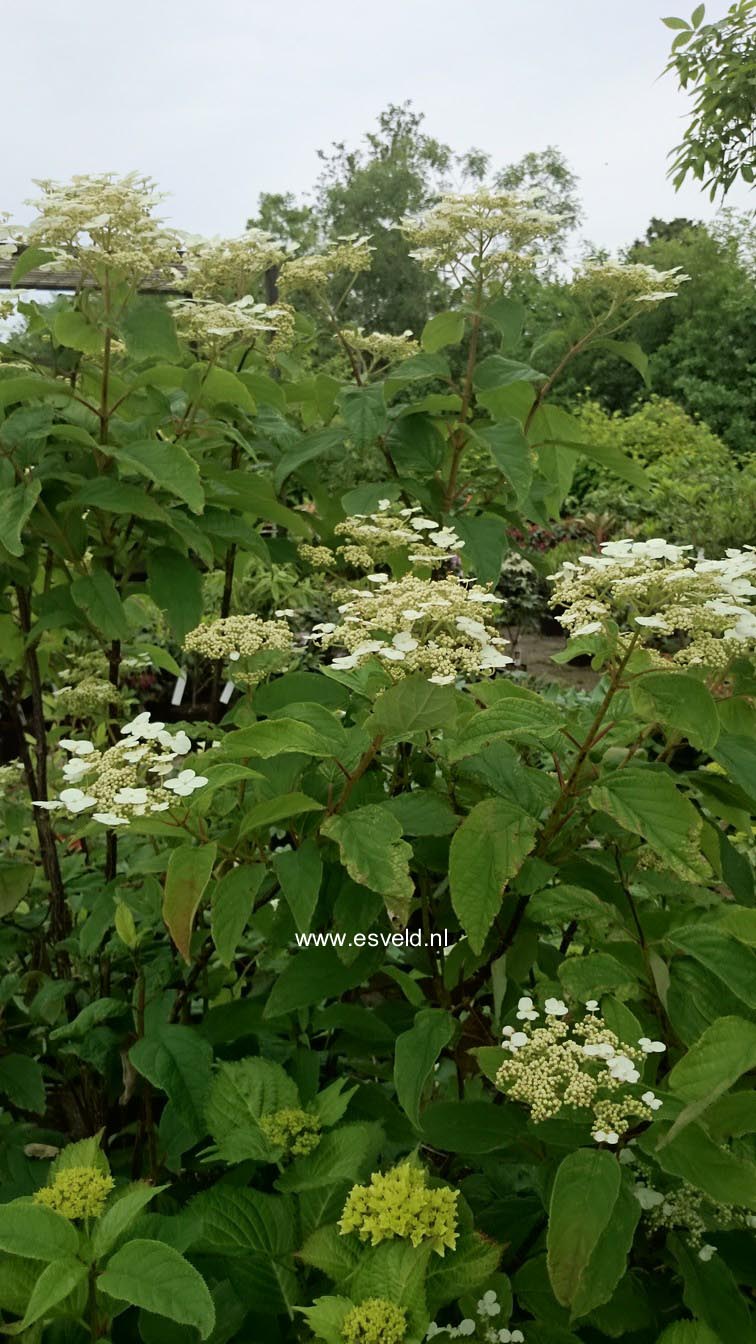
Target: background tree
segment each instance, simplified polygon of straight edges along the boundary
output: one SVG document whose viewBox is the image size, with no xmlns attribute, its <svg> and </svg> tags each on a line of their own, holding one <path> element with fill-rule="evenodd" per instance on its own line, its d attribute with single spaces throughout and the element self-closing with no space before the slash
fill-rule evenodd
<svg viewBox="0 0 756 1344">
<path fill-rule="evenodd" d="M 693 101 L 691 120 L 681 142 L 672 152 L 670 175 L 678 189 L 689 175 L 703 183 L 713 199 L 720 190 L 725 195 L 738 177 L 749 183 L 753 182 L 756 169 L 756 0 L 738 0 L 718 22 L 704 24 L 705 6 L 700 3 L 693 12 L 690 22 L 673 16 L 662 21 L 676 32 L 666 70 L 676 73 L 680 87 L 691 94 Z"/>
</svg>

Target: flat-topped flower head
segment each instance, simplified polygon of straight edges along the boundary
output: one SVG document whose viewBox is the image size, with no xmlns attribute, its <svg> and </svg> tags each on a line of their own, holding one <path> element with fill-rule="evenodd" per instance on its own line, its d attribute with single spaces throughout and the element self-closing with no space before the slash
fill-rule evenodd
<svg viewBox="0 0 756 1344">
<path fill-rule="evenodd" d="M 627 1044 L 605 1025 L 599 1013 L 597 1000 L 590 1000 L 583 1018 L 568 1022 L 569 1009 L 561 999 L 548 998 L 544 1004 L 545 1024 L 533 1025 L 539 1016 L 530 997 L 521 997 L 516 1016 L 523 1026 L 518 1030 L 508 1024 L 502 1030 L 502 1044 L 510 1057 L 499 1067 L 496 1082 L 512 1099 L 525 1103 L 535 1124 L 558 1115 L 565 1107 L 586 1111 L 592 1120 L 591 1129 L 594 1141 L 614 1146 L 636 1119 L 651 1120 L 662 1103 L 649 1089 L 637 1096 L 631 1088 L 640 1082 L 645 1055 L 642 1047 Z"/>
<path fill-rule="evenodd" d="M 289 259 L 281 267 L 278 281 L 280 293 L 307 292 L 324 295 L 333 280 L 337 279 L 341 282 L 347 277 L 356 275 L 370 269 L 373 249 L 370 245 L 369 236 L 355 234 L 338 238 L 322 251 Z"/>
<path fill-rule="evenodd" d="M 638 304 L 655 305 L 665 300 L 676 296 L 680 285 L 690 279 L 678 266 L 664 272 L 644 263 L 629 263 L 591 258 L 585 261 L 573 276 L 572 287 L 578 296 L 587 300 L 594 312 L 604 306 L 616 313 Z"/>
<path fill-rule="evenodd" d="M 163 198 L 150 179 L 133 172 L 122 177 L 108 173 L 74 176 L 67 184 L 45 180 L 37 182 L 42 194 L 30 203 L 39 211 L 24 233 L 25 241 L 52 252 L 54 260 L 46 265 L 73 264 L 82 272 L 100 282 L 105 272 L 115 272 L 133 284 L 155 275 L 169 280 L 178 278 L 182 247 L 177 233 L 164 229 L 154 212 Z"/>
<path fill-rule="evenodd" d="M 184 236 L 184 286 L 195 299 L 215 300 L 229 303 L 250 293 L 259 282 L 267 269 L 281 264 L 287 255 L 285 247 L 262 229 L 250 228 L 236 238 L 200 238 Z"/>
<path fill-rule="evenodd" d="M 51 1185 L 42 1188 L 36 1191 L 33 1197 L 35 1203 L 49 1208 L 71 1220 L 98 1216 L 103 1212 L 107 1198 L 114 1187 L 114 1181 L 110 1175 L 94 1167 L 72 1166 L 57 1172 Z"/>
<path fill-rule="evenodd" d="M 72 818 L 80 814 L 110 829 L 128 825 L 133 818 L 167 811 L 208 783 L 208 779 L 191 768 L 180 768 L 193 745 L 188 735 L 182 728 L 172 733 L 161 720 L 152 720 L 149 711 L 143 711 L 121 728 L 121 740 L 99 751 L 87 740 L 63 739 L 59 745 L 69 753 L 70 760 L 63 766 L 63 774 L 68 783 L 53 800 L 35 802 L 35 806 L 49 810 L 65 810 Z M 70 785 L 72 765 L 85 768 L 86 789 Z"/>
<path fill-rule="evenodd" d="M 410 329 L 398 334 L 374 332 L 368 334 L 361 328 L 344 327 L 341 332 L 341 337 L 349 347 L 352 354 L 358 360 L 363 379 L 369 379 L 373 373 L 382 373 L 386 367 L 419 353 L 421 347 L 414 338 Z"/>
<path fill-rule="evenodd" d="M 298 1107 L 286 1107 L 262 1116 L 259 1121 L 260 1129 L 271 1144 L 284 1150 L 284 1153 L 292 1157 L 304 1156 L 315 1149 L 320 1141 L 321 1122 L 317 1116 Z"/>
<path fill-rule="evenodd" d="M 369 1185 L 353 1187 L 347 1199 L 339 1225 L 342 1234 L 353 1232 L 363 1241 L 368 1241 L 374 1246 L 385 1240 L 397 1238 L 409 1240 L 413 1246 L 428 1244 L 441 1256 L 447 1248 L 455 1249 L 457 1234 L 457 1218 L 456 1205 L 459 1192 L 446 1187 L 428 1188 L 426 1170 L 406 1162 L 385 1173 L 373 1173 Z"/>
<path fill-rule="evenodd" d="M 503 280 L 534 265 L 538 257 L 537 244 L 558 232 L 563 223 L 561 217 L 544 211 L 538 204 L 541 194 L 538 190 L 520 193 L 481 188 L 473 192 L 446 194 L 438 203 L 419 215 L 404 217 L 401 225 L 404 235 L 414 247 L 410 255 L 426 269 L 448 272 L 460 286 L 479 281 L 484 284 Z"/>
<path fill-rule="evenodd" d="M 696 666 L 719 672 L 735 658 L 756 651 L 756 549 L 731 550 L 721 559 L 700 559 L 690 554 L 693 548 L 654 538 L 644 541 L 623 539 L 603 544 L 600 554 L 581 556 L 578 563 L 566 562 L 553 578 L 553 602 L 565 609 L 557 617 L 572 636 L 600 634 L 608 641 L 607 647 L 620 654 L 628 649 L 631 642 L 645 646 L 657 666 Z M 673 642 L 668 650 L 658 646 L 665 637 Z"/>
<path fill-rule="evenodd" d="M 389 575 L 375 572 L 377 565 L 391 563 L 399 553 L 412 563 L 436 570 L 452 560 L 466 545 L 453 528 L 426 517 L 412 517 L 409 510 L 401 508 L 384 499 L 376 511 L 367 515 L 352 515 L 335 526 L 335 536 L 345 539 L 336 547 L 334 560 L 338 558 L 354 569 L 372 571 L 368 576 L 370 582 L 387 582 Z"/>
<path fill-rule="evenodd" d="M 168 305 L 172 312 L 180 335 L 197 346 L 203 355 L 215 359 L 228 347 L 242 341 L 250 345 L 262 340 L 263 346 L 268 337 L 273 337 L 276 351 L 287 347 L 293 338 L 294 324 L 293 311 L 286 305 L 267 305 L 247 295 L 227 303 L 207 298 L 179 298 L 169 301 Z"/>
<path fill-rule="evenodd" d="M 251 614 L 225 617 L 199 625 L 187 634 L 184 643 L 185 650 L 198 653 L 208 659 L 233 662 L 234 666 L 233 676 L 235 681 L 252 686 L 256 684 L 271 672 L 284 670 L 291 660 L 294 649 L 292 633 L 285 620 L 266 620 Z"/>
<path fill-rule="evenodd" d="M 367 588 L 349 588 L 338 593 L 340 621 L 332 630 L 321 632 L 319 641 L 322 649 L 343 648 L 347 652 L 337 655 L 331 665 L 343 671 L 358 667 L 372 657 L 383 663 L 393 681 L 417 673 L 438 684 L 451 684 L 458 678 L 471 680 L 509 666 L 513 660 L 504 652 L 508 643 L 491 620 L 486 591 L 455 576 L 433 581 L 409 575 Z"/>
</svg>

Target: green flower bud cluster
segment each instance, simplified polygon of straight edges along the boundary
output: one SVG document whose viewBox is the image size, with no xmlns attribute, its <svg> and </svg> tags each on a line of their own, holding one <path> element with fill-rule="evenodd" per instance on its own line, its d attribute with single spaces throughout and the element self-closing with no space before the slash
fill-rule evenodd
<svg viewBox="0 0 756 1344">
<path fill-rule="evenodd" d="M 407 1321 L 405 1313 L 393 1303 L 384 1298 L 369 1298 L 351 1309 L 346 1316 L 341 1327 L 341 1334 L 345 1344 L 404 1344 L 407 1327 Z"/>
<path fill-rule="evenodd" d="M 57 717 L 76 719 L 95 719 L 107 714 L 110 705 L 121 706 L 126 702 L 123 693 L 104 678 L 95 676 L 86 676 L 73 685 L 65 685 L 54 691 L 54 712 Z"/>
<path fill-rule="evenodd" d="M 72 1220 L 98 1216 L 103 1212 L 107 1198 L 114 1187 L 114 1181 L 110 1175 L 92 1167 L 72 1167 L 57 1172 L 51 1185 L 39 1189 L 33 1196 L 34 1202 L 53 1210 Z"/>
<path fill-rule="evenodd" d="M 347 328 L 342 328 L 341 335 L 359 361 L 364 379 L 369 377 L 377 369 L 383 370 L 386 366 L 403 360 L 420 352 L 419 342 L 415 341 L 410 329 L 398 335 L 378 332 L 365 333 L 362 328 Z"/>
<path fill-rule="evenodd" d="M 271 306 L 256 302 L 252 296 L 246 295 L 229 303 L 203 298 L 180 298 L 169 302 L 179 333 L 187 340 L 193 343 L 209 358 L 217 358 L 225 348 L 239 341 L 255 343 L 261 333 L 269 333 L 279 337 L 279 348 L 289 347 L 293 330 L 293 315 L 288 307 Z"/>
<path fill-rule="evenodd" d="M 374 1246 L 387 1239 L 399 1238 L 409 1240 L 413 1246 L 428 1244 L 441 1256 L 447 1248 L 454 1249 L 457 1237 L 457 1216 L 456 1205 L 459 1192 L 446 1187 L 428 1188 L 426 1170 L 404 1162 L 386 1173 L 373 1173 L 369 1185 L 353 1187 L 347 1199 L 338 1228 L 343 1234 L 355 1232 L 362 1241 L 369 1241 Z"/>
<path fill-rule="evenodd" d="M 249 229 L 239 237 L 230 239 L 186 238 L 184 260 L 186 287 L 194 299 L 237 299 L 249 294 L 266 270 L 281 263 L 286 255 L 284 248 L 267 232 L 257 229 Z"/>
<path fill-rule="evenodd" d="M 537 190 L 519 193 L 482 188 L 472 193 L 446 195 L 426 212 L 402 219 L 402 231 L 414 248 L 410 254 L 424 269 L 449 271 L 458 284 L 473 282 L 490 283 L 503 280 L 534 265 L 537 259 L 536 243 L 557 233 L 562 224 L 562 217 L 546 212 L 536 204 L 542 193 Z"/>
<path fill-rule="evenodd" d="M 304 1156 L 315 1149 L 320 1141 L 321 1122 L 317 1116 L 297 1107 L 288 1107 L 262 1116 L 258 1122 L 261 1130 L 272 1146 L 282 1148 L 286 1154 L 292 1157 Z"/>
<path fill-rule="evenodd" d="M 377 511 L 369 515 L 353 515 L 335 526 L 335 533 L 348 539 L 346 545 L 337 546 L 337 554 L 356 569 L 373 570 L 377 564 L 388 563 L 396 552 L 403 553 L 411 563 L 435 568 L 449 561 L 464 547 L 464 543 L 453 530 L 423 516 L 419 507 L 398 508 L 388 500 L 380 500 Z"/>
<path fill-rule="evenodd" d="M 198 653 L 209 659 L 228 661 L 234 665 L 233 680 L 246 685 L 255 685 L 271 672 L 283 670 L 288 664 L 293 652 L 292 634 L 285 620 L 266 620 L 251 614 L 228 616 L 199 625 L 187 634 L 184 643 L 185 651 Z M 257 663 L 239 666 L 240 660 L 254 657 Z"/>
</svg>

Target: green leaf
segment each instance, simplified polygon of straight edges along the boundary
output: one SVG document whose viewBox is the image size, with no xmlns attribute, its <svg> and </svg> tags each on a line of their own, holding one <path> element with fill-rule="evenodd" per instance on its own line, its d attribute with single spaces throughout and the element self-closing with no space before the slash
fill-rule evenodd
<svg viewBox="0 0 756 1344">
<path fill-rule="evenodd" d="M 233 372 L 216 365 L 198 362 L 189 369 L 185 375 L 184 384 L 188 394 L 192 400 L 197 398 L 200 404 L 214 406 L 225 403 L 251 413 L 255 410 L 254 400 L 246 384 Z"/>
<path fill-rule="evenodd" d="M 202 1340 L 207 1338 L 215 1325 L 215 1310 L 208 1288 L 198 1271 L 174 1248 L 158 1241 L 136 1239 L 127 1243 L 113 1255 L 98 1281 L 98 1288 L 117 1300 L 136 1306 L 182 1324 L 198 1328 Z"/>
<path fill-rule="evenodd" d="M 633 973 L 609 953 L 599 952 L 591 952 L 582 957 L 571 957 L 563 960 L 558 969 L 559 978 L 568 996 L 579 1001 L 611 992 L 631 992 L 637 988 L 637 983 Z"/>
<path fill-rule="evenodd" d="M 494 354 L 486 357 L 476 366 L 474 377 L 474 385 L 484 391 L 508 386 L 514 383 L 540 381 L 544 379 L 546 375 L 521 362 Z"/>
<path fill-rule="evenodd" d="M 66 1257 L 47 1265 L 35 1283 L 22 1320 L 11 1324 L 0 1325 L 0 1333 L 11 1335 L 18 1334 L 50 1314 L 53 1308 L 63 1301 L 87 1276 L 87 1266 L 79 1260 L 71 1257 Z"/>
<path fill-rule="evenodd" d="M 724 1017 L 719 1019 L 704 1032 L 667 1076 L 666 1085 L 676 1095 L 689 1102 L 676 1120 L 663 1143 L 667 1142 L 712 1105 L 740 1077 L 756 1067 L 756 1025 L 744 1019 L 733 1017 Z"/>
<path fill-rule="evenodd" d="M 452 687 L 433 685 L 423 676 L 411 676 L 395 683 L 384 691 L 376 701 L 371 722 L 375 730 L 391 741 L 407 740 L 415 733 L 434 730 L 444 726 L 456 713 L 455 696 Z"/>
<path fill-rule="evenodd" d="M 692 27 L 696 29 L 700 26 L 705 14 L 705 4 L 699 3 L 692 13 L 690 22 Z"/>
<path fill-rule="evenodd" d="M 300 1301 L 300 1292 L 293 1266 L 292 1254 L 298 1244 L 293 1209 L 289 1198 L 218 1184 L 192 1201 L 190 1211 L 201 1220 L 202 1230 L 198 1250 L 220 1260 L 224 1271 L 248 1310 L 268 1316 L 292 1314 L 291 1308 Z"/>
<path fill-rule="evenodd" d="M 503 518 L 493 515 L 466 516 L 462 515 L 453 518 L 454 530 L 465 544 L 462 555 L 465 574 L 476 577 L 483 584 L 495 584 L 500 576 L 503 557 L 508 548 L 508 525 Z"/>
<path fill-rule="evenodd" d="M 305 933 L 309 931 L 318 901 L 322 877 L 323 867 L 317 842 L 309 837 L 297 849 L 277 851 L 273 856 L 273 867 L 298 931 Z"/>
<path fill-rule="evenodd" d="M 426 322 L 421 333 L 421 343 L 424 350 L 428 353 L 433 354 L 447 346 L 459 344 L 464 334 L 464 317 L 462 313 L 450 311 L 446 311 L 437 314 Z"/>
<path fill-rule="evenodd" d="M 277 1188 L 286 1193 L 301 1193 L 331 1186 L 338 1182 L 355 1182 L 370 1172 L 382 1146 L 383 1132 L 378 1124 L 347 1124 L 322 1136 L 318 1145 L 312 1152 L 294 1161 L 276 1180 Z"/>
<path fill-rule="evenodd" d="M 72 1223 L 60 1214 L 44 1206 L 16 1201 L 0 1205 L 0 1249 L 13 1255 L 34 1260 L 51 1261 L 73 1256 L 77 1253 L 79 1241 L 78 1235 Z"/>
<path fill-rule="evenodd" d="M 7 1096 L 14 1105 L 23 1110 L 41 1115 L 45 1108 L 45 1088 L 42 1068 L 38 1061 L 28 1056 L 15 1053 L 10 1053 L 0 1057 L 0 1094 Z"/>
<path fill-rule="evenodd" d="M 397 470 L 403 476 L 425 479 L 432 477 L 442 463 L 445 449 L 445 442 L 433 419 L 428 414 L 407 414 L 394 422 L 386 445 Z M 382 491 L 379 498 L 385 497 Z"/>
<path fill-rule="evenodd" d="M 10 914 L 26 896 L 30 888 L 36 872 L 35 865 L 14 860 L 9 866 L 0 866 L 0 918 Z"/>
<path fill-rule="evenodd" d="M 715 926 L 701 923 L 697 925 L 678 928 L 666 935 L 668 942 L 691 957 L 728 987 L 729 991 L 737 997 L 752 1010 L 756 1010 L 756 955 L 752 949 L 744 946 L 737 940 Z"/>
<path fill-rule="evenodd" d="M 687 1320 L 675 1323 L 667 1327 L 659 1337 L 656 1344 L 721 1344 L 720 1336 L 714 1334 L 706 1324 L 700 1321 Z"/>
<path fill-rule="evenodd" d="M 240 866 L 229 870 L 217 884 L 213 893 L 211 915 L 211 932 L 220 961 L 227 966 L 231 967 L 239 943 L 252 911 L 253 903 L 267 872 L 265 865 L 260 863 Z"/>
<path fill-rule="evenodd" d="M 41 492 L 41 482 L 36 478 L 22 484 L 3 487 L 0 491 L 0 541 L 9 553 L 18 557 L 23 555 L 24 548 L 22 538 L 22 531 L 32 513 Z"/>
<path fill-rule="evenodd" d="M 140 487 L 122 482 L 112 477 L 101 476 L 89 481 L 71 496 L 69 502 L 72 509 L 94 507 L 113 514 L 155 521 L 170 525 L 171 521 L 170 513 Z"/>
<path fill-rule="evenodd" d="M 279 490 L 290 474 L 305 463 L 334 453 L 338 449 L 343 449 L 343 431 L 339 428 L 326 428 L 304 436 L 296 446 L 283 454 L 276 466 L 273 478 L 275 489 Z"/>
<path fill-rule="evenodd" d="M 399 820 L 404 834 L 419 836 L 442 836 L 450 834 L 458 826 L 460 818 L 454 813 L 446 796 L 427 789 L 419 789 L 399 794 L 385 802 L 384 807 Z"/>
<path fill-rule="evenodd" d="M 668 1135 L 669 1126 L 664 1122 L 657 1122 L 642 1140 L 642 1147 L 651 1154 L 664 1171 L 681 1178 L 706 1194 L 716 1203 L 733 1204 L 756 1211 L 756 1163 L 740 1158 L 714 1141 L 699 1123 L 693 1121 L 671 1140 Z"/>
<path fill-rule="evenodd" d="M 201 577 L 198 569 L 186 556 L 177 551 L 162 547 L 150 552 L 147 559 L 148 591 L 153 601 L 167 614 L 173 634 L 178 644 L 182 644 L 187 633 L 200 623 L 203 612 L 203 605 Z"/>
<path fill-rule="evenodd" d="M 128 1054 L 135 1069 L 157 1088 L 165 1092 L 194 1142 L 206 1134 L 204 1112 L 210 1081 L 212 1050 L 208 1042 L 190 1027 L 161 1023 L 155 1032 L 137 1041 Z"/>
<path fill-rule="evenodd" d="M 239 832 L 240 839 L 261 828 L 268 828 L 280 822 L 311 812 L 325 810 L 325 805 L 302 792 L 293 792 L 270 799 L 265 799 L 252 805 L 244 811 Z"/>
<path fill-rule="evenodd" d="M 39 246 L 29 245 L 22 248 L 21 253 L 13 268 L 11 275 L 11 287 L 16 288 L 25 277 L 33 270 L 54 259 L 54 254 Z"/>
<path fill-rule="evenodd" d="M 62 310 L 55 315 L 52 328 L 55 341 L 60 345 L 91 355 L 99 355 L 103 348 L 104 335 L 96 326 L 92 325 L 82 313 L 72 307 Z"/>
<path fill-rule="evenodd" d="M 509 482 L 514 492 L 517 504 L 521 505 L 527 498 L 531 485 L 533 473 L 533 463 L 532 456 L 519 421 L 512 417 L 506 417 L 494 424 L 475 431 L 474 439 L 484 445 L 488 450 L 494 463 Z"/>
<path fill-rule="evenodd" d="M 658 770 L 629 767 L 604 777 L 603 781 L 593 787 L 589 795 L 591 806 L 607 813 L 625 829 L 642 837 L 674 871 L 688 880 L 696 881 L 701 875 L 696 862 L 702 820 L 691 802 L 680 792 L 669 775 Z"/>
<path fill-rule="evenodd" d="M 257 1123 L 261 1116 L 286 1108 L 299 1107 L 300 1101 L 297 1087 L 278 1062 L 258 1058 L 249 1058 L 220 1065 L 213 1081 L 207 1104 L 206 1118 L 209 1131 L 217 1147 L 218 1156 L 225 1162 L 233 1164 L 248 1160 L 271 1161 L 276 1155 Z"/>
<path fill-rule="evenodd" d="M 610 338 L 602 338 L 593 342 L 593 348 L 604 350 L 616 355 L 632 366 L 640 375 L 647 387 L 651 385 L 648 356 L 636 341 L 623 341 Z"/>
<path fill-rule="evenodd" d="M 169 308 L 163 303 L 150 303 L 143 301 L 128 308 L 121 322 L 121 328 L 129 356 L 138 361 L 150 359 L 171 361 L 180 357 L 180 349 L 176 334 L 174 321 Z"/>
<path fill-rule="evenodd" d="M 338 998 L 347 991 L 360 985 L 370 976 L 382 959 L 380 951 L 368 948 L 347 965 L 341 962 L 334 947 L 327 944 L 309 946 L 290 957 L 268 996 L 263 1015 L 268 1020 L 326 1000 Z"/>
<path fill-rule="evenodd" d="M 128 1186 L 114 1199 L 101 1217 L 96 1221 L 92 1237 L 92 1244 L 95 1258 L 99 1260 L 107 1254 L 157 1194 L 168 1187 L 151 1185 L 144 1181 L 138 1181 Z"/>
<path fill-rule="evenodd" d="M 349 1298 L 335 1296 L 321 1296 L 314 1301 L 312 1306 L 300 1310 L 315 1338 L 324 1341 L 324 1344 L 343 1344 L 342 1326 L 347 1316 L 353 1309 L 354 1305 Z"/>
<path fill-rule="evenodd" d="M 723 1256 L 716 1253 L 709 1262 L 702 1261 L 696 1250 L 673 1233 L 667 1240 L 683 1280 L 683 1299 L 687 1307 L 713 1332 L 716 1344 L 732 1344 L 741 1340 L 746 1344 L 752 1344 L 754 1338 L 753 1319 L 745 1296 L 741 1291 Z M 703 1335 L 703 1344 L 710 1344 L 712 1334 Z"/>
<path fill-rule="evenodd" d="M 506 884 L 517 872 L 535 843 L 537 823 L 534 818 L 503 798 L 489 798 L 477 804 L 455 832 L 451 844 L 449 866 L 449 877 L 452 905 L 465 931 L 474 952 L 481 953 L 488 933 L 501 907 Z"/>
<path fill-rule="evenodd" d="M 463 1101 L 433 1101 L 425 1108 L 422 1118 L 423 1140 L 433 1148 L 441 1151 L 466 1154 L 485 1154 L 508 1147 L 522 1130 L 523 1121 L 514 1108 L 495 1105 L 488 1101 L 470 1099 Z M 502 1051 L 497 1051 L 496 1072 L 506 1057 Z"/>
<path fill-rule="evenodd" d="M 104 569 L 94 569 L 91 574 L 74 579 L 70 586 L 70 592 L 74 602 L 82 611 L 89 621 L 102 635 L 111 640 L 128 640 L 130 632 L 122 602 L 112 576 Z"/>
<path fill-rule="evenodd" d="M 395 1049 L 394 1070 L 394 1083 L 399 1103 L 415 1127 L 420 1128 L 420 1106 L 424 1090 L 433 1072 L 433 1067 L 441 1052 L 453 1038 L 455 1027 L 454 1019 L 442 1009 L 426 1008 L 417 1013 L 412 1028 L 397 1037 Z"/>
<path fill-rule="evenodd" d="M 502 336 L 502 348 L 508 348 L 516 345 L 522 332 L 525 316 L 525 307 L 521 302 L 504 296 L 487 303 L 483 313 L 484 318 L 492 323 Z"/>
<path fill-rule="evenodd" d="M 449 748 L 449 760 L 456 761 L 478 754 L 493 742 L 501 739 L 540 744 L 559 734 L 565 717 L 564 711 L 536 695 L 526 694 L 508 695 L 490 708 L 477 713 L 466 723 L 463 736 L 451 742 Z"/>
<path fill-rule="evenodd" d="M 727 773 L 732 781 L 747 793 L 756 806 L 756 753 L 753 741 L 748 737 L 725 733 L 721 733 L 715 748 L 712 752 L 714 759 Z"/>
<path fill-rule="evenodd" d="M 673 30 L 688 30 L 690 26 L 685 20 L 675 17 L 662 17 L 661 21 L 669 28 Z"/>
<path fill-rule="evenodd" d="M 115 449 L 106 447 L 102 450 L 112 455 L 125 467 L 145 476 L 173 496 L 184 501 L 195 515 L 203 512 L 205 496 L 201 483 L 198 465 L 181 445 L 152 439 L 145 442 L 130 442 L 128 446 Z"/>
<path fill-rule="evenodd" d="M 600 1249 L 603 1238 L 609 1235 L 610 1224 L 619 1197 L 621 1185 L 621 1169 L 615 1157 L 604 1151 L 580 1149 L 564 1158 L 557 1171 L 551 1194 L 547 1240 L 547 1259 L 549 1276 L 554 1293 L 559 1303 L 574 1310 L 579 1302 L 581 1315 L 609 1299 L 619 1275 L 610 1283 L 611 1274 L 602 1267 L 598 1275 L 592 1269 L 592 1262 Z"/>
<path fill-rule="evenodd" d="M 354 881 L 382 895 L 390 915 L 406 918 L 415 888 L 407 866 L 412 853 L 410 845 L 402 839 L 402 826 L 382 804 L 369 804 L 349 813 L 329 817 L 321 827 L 321 835 L 338 843 L 342 862 Z"/>
<path fill-rule="evenodd" d="M 164 921 L 174 943 L 187 963 L 191 961 L 191 935 L 195 916 L 203 895 L 211 876 L 217 852 L 217 845 L 213 843 L 200 846 L 184 845 L 172 850 L 169 858 L 164 891 L 162 911 Z"/>
<path fill-rule="evenodd" d="M 346 387 L 339 394 L 338 405 L 354 447 L 359 451 L 372 446 L 386 431 L 388 423 L 384 393 L 381 385 L 360 388 Z"/>
<path fill-rule="evenodd" d="M 528 437 L 531 444 L 538 449 L 556 447 L 583 454 L 644 491 L 649 489 L 648 478 L 643 468 L 613 443 L 602 444 L 584 443 L 580 438 L 582 430 L 578 420 L 560 407 L 548 405 L 540 407 L 533 417 Z"/>
<path fill-rule="evenodd" d="M 633 707 L 641 718 L 651 722 L 658 721 L 683 733 L 692 745 L 709 752 L 715 746 L 720 732 L 720 722 L 715 701 L 704 683 L 685 673 L 652 671 L 634 679 L 630 684 L 630 697 Z"/>
<path fill-rule="evenodd" d="M 298 753 L 318 757 L 330 757 L 334 754 L 333 743 L 317 731 L 309 724 L 286 717 L 261 721 L 227 735 L 222 742 L 222 753 L 224 757 L 240 758 L 259 756 L 265 759 L 287 753 Z"/>
<path fill-rule="evenodd" d="M 18 377 L 0 379 L 0 410 L 16 402 L 34 401 L 39 398 L 52 397 L 64 400 L 70 399 L 73 394 L 68 384 L 56 379 L 42 377 L 35 375 L 23 375 Z"/>
</svg>

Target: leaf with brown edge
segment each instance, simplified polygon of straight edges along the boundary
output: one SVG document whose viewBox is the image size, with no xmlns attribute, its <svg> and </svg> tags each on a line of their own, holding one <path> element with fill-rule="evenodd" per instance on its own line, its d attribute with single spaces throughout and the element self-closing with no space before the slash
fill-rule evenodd
<svg viewBox="0 0 756 1344">
<path fill-rule="evenodd" d="M 164 921 L 175 945 L 187 963 L 191 962 L 190 945 L 194 919 L 204 892 L 210 879 L 218 848 L 214 843 L 198 847 L 187 845 L 172 850 L 168 865 L 165 883 L 162 913 Z"/>
</svg>

